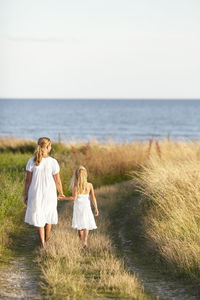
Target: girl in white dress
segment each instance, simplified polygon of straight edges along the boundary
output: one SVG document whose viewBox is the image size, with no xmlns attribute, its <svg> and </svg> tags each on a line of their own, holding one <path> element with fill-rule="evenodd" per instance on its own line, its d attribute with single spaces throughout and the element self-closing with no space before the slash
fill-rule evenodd
<svg viewBox="0 0 200 300">
<path fill-rule="evenodd" d="M 73 200 L 74 202 L 73 212 L 72 225 L 73 228 L 78 230 L 79 237 L 83 244 L 83 248 L 87 247 L 87 243 L 89 231 L 97 228 L 94 218 L 94 215 L 98 216 L 99 212 L 98 211 L 96 198 L 94 192 L 93 185 L 87 182 L 87 171 L 84 166 L 79 166 L 76 170 L 71 180 L 72 196 L 68 197 L 63 196 L 57 198 L 60 200 Z M 93 215 L 90 203 L 90 198 L 95 208 L 95 213 Z"/>
<path fill-rule="evenodd" d="M 50 236 L 51 228 L 51 224 L 57 224 L 58 219 L 57 210 L 57 194 L 56 187 L 61 197 L 63 195 L 62 186 L 59 174 L 60 169 L 57 160 L 53 158 L 48 155 L 51 149 L 51 142 L 49 138 L 43 137 L 39 138 L 37 147 L 34 154 L 34 157 L 30 158 L 26 166 L 26 176 L 24 198 L 24 202 L 27 206 L 25 217 L 25 222 L 37 227 L 42 248 L 44 248 L 45 244 Z"/>
</svg>

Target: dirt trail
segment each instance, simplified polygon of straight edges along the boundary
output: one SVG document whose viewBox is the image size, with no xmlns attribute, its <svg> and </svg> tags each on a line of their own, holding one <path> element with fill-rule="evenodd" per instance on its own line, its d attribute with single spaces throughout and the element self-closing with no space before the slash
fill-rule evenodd
<svg viewBox="0 0 200 300">
<path fill-rule="evenodd" d="M 15 254 L 12 260 L 8 262 L 4 262 L 0 264 L 0 299 L 41 299 L 41 292 L 39 284 L 40 278 L 40 273 L 34 261 L 36 248 L 38 244 L 38 240 L 35 229 L 31 228 L 28 232 L 28 234 L 22 236 L 18 242 L 14 249 Z"/>
<path fill-rule="evenodd" d="M 141 228 L 140 220 L 141 220 L 139 215 L 137 215 L 138 205 L 140 205 L 140 199 L 138 195 L 132 195 L 132 199 L 126 199 L 125 205 L 121 206 L 120 212 L 118 215 L 118 223 L 117 238 L 122 252 L 129 269 L 133 272 L 139 277 L 143 284 L 147 293 L 159 300 L 163 299 L 184 300 L 195 300 L 200 299 L 200 297 L 197 293 L 195 285 L 187 282 L 182 282 L 174 279 L 169 275 L 163 273 L 165 272 L 160 272 L 158 266 L 150 260 L 149 261 L 147 251 L 145 254 L 145 240 Z M 117 210 L 115 213 L 117 214 Z"/>
</svg>

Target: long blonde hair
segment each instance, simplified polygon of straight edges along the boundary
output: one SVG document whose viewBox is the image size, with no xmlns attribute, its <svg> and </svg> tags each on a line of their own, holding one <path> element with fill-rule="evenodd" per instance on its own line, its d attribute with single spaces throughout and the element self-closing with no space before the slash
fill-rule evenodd
<svg viewBox="0 0 200 300">
<path fill-rule="evenodd" d="M 38 144 L 34 153 L 34 160 L 36 165 L 39 166 L 41 162 L 43 153 L 45 149 L 51 142 L 52 141 L 48 138 L 46 137 L 42 137 L 38 139 Z"/>
<path fill-rule="evenodd" d="M 83 166 L 79 166 L 75 171 L 71 179 L 70 186 L 71 190 L 75 185 L 77 189 L 77 194 L 81 194 L 85 192 L 87 181 L 87 171 L 85 167 Z"/>
</svg>

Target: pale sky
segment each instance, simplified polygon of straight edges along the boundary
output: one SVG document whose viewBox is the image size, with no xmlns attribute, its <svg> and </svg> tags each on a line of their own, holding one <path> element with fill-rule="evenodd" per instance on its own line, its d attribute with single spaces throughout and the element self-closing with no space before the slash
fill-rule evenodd
<svg viewBox="0 0 200 300">
<path fill-rule="evenodd" d="M 0 0 L 0 98 L 133 98 L 200 98 L 200 0 L 194 0 Z"/>
</svg>

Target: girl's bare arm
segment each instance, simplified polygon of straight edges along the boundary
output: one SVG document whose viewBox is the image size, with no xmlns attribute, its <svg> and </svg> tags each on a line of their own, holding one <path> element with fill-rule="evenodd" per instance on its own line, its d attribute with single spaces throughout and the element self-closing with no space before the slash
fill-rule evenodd
<svg viewBox="0 0 200 300">
<path fill-rule="evenodd" d="M 53 175 L 56 185 L 56 187 L 59 193 L 59 196 L 62 196 L 63 194 L 62 181 L 61 183 L 60 175 L 58 172 L 57 174 Z"/>
<path fill-rule="evenodd" d="M 95 216 L 98 216 L 99 213 L 98 210 L 96 198 L 94 193 L 94 189 L 92 184 L 90 184 L 90 193 L 91 199 L 95 209 Z"/>
<path fill-rule="evenodd" d="M 24 202 L 27 206 L 28 197 L 28 193 L 29 187 L 31 183 L 32 179 L 32 172 L 26 171 L 25 187 L 24 190 Z"/>
</svg>

